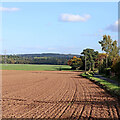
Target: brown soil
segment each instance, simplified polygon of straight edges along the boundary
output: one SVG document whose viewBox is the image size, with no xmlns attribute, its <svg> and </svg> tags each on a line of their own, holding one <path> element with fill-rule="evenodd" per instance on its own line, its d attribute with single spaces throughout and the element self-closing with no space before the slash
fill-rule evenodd
<svg viewBox="0 0 120 120">
<path fill-rule="evenodd" d="M 77 76 L 81 73 L 77 72 L 55 71 L 15 71 L 11 70 L 9 71 L 6 70 L 2 71 L 2 114 L 3 118 L 37 118 L 43 118 L 47 119 L 51 118 L 53 119 L 58 118 L 62 119 L 64 118 L 73 119 L 78 120 L 76 119 L 82 120 L 86 119 L 93 120 L 93 118 L 96 120 L 108 119 L 109 120 L 115 120 L 119 119 L 120 115 L 120 105 L 118 100 L 105 92 L 105 91 L 98 86 L 87 79 Z"/>
</svg>

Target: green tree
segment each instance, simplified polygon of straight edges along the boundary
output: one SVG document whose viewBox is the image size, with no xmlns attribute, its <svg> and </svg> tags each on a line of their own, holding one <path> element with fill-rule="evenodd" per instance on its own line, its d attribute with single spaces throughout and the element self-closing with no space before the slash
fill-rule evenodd
<svg viewBox="0 0 120 120">
<path fill-rule="evenodd" d="M 116 75 L 117 76 L 120 78 L 120 56 L 118 58 L 117 56 L 114 60 L 113 59 L 112 70 Z M 119 80 L 120 80 L 120 79 L 119 78 Z"/>
<path fill-rule="evenodd" d="M 81 54 L 83 54 L 86 60 L 86 66 L 85 66 L 87 70 L 94 70 L 95 66 L 95 62 L 97 58 L 98 54 L 98 51 L 94 51 L 94 49 L 91 49 L 87 48 L 86 50 L 85 48 Z"/>
<path fill-rule="evenodd" d="M 107 54 L 105 53 L 100 53 L 98 54 L 97 63 L 97 68 L 99 69 L 99 73 L 104 73 L 106 65 L 106 60 Z"/>
<path fill-rule="evenodd" d="M 99 42 L 100 46 L 101 44 L 102 50 L 103 51 L 105 51 L 107 55 L 106 60 L 106 69 L 108 66 L 108 58 L 110 63 L 110 60 L 112 64 L 112 62 L 114 58 L 114 57 L 118 56 L 118 52 L 117 41 L 116 40 L 114 41 L 112 40 L 110 35 L 106 36 L 108 35 L 103 35 L 103 39 L 100 41 Z"/>
<path fill-rule="evenodd" d="M 112 47 L 109 57 L 110 55 L 110 59 L 113 61 L 115 57 L 119 56 L 118 52 L 119 54 L 119 50 L 117 46 L 117 41 L 115 40 L 114 42 L 113 40 Z"/>
<path fill-rule="evenodd" d="M 106 52 L 107 55 L 109 55 L 111 51 L 112 47 L 112 40 L 110 36 L 109 35 L 107 36 L 108 35 L 103 35 L 103 38 L 100 42 L 99 40 L 99 44 L 101 44 L 102 50 Z M 106 69 L 108 66 L 108 57 L 106 57 Z"/>
</svg>

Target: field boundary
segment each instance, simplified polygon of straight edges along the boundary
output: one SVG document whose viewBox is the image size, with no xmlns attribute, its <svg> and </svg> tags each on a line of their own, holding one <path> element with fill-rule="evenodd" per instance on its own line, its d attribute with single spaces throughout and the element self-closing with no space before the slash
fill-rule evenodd
<svg viewBox="0 0 120 120">
<path fill-rule="evenodd" d="M 83 78 L 87 78 L 88 79 L 92 82 L 99 86 L 100 88 L 104 89 L 107 93 L 116 98 L 120 100 L 120 87 L 116 85 L 102 79 L 95 77 L 94 77 L 90 74 L 83 73 L 79 75 L 83 77 Z M 109 86 L 113 86 L 113 88 L 111 87 Z"/>
</svg>

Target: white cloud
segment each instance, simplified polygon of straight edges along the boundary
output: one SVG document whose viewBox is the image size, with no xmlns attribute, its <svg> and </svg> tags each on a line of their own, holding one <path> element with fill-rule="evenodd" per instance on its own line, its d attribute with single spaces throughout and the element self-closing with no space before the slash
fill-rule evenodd
<svg viewBox="0 0 120 120">
<path fill-rule="evenodd" d="M 120 25 L 120 19 L 118 23 L 118 19 L 115 23 L 110 25 L 106 27 L 106 30 L 108 30 L 112 32 L 118 32 L 118 25 Z"/>
<path fill-rule="evenodd" d="M 0 7 L 0 11 L 8 11 L 6 12 L 18 11 L 20 9 L 18 8 L 12 8 Z"/>
<path fill-rule="evenodd" d="M 82 16 L 78 15 L 70 14 L 62 14 L 60 18 L 62 21 L 71 22 L 79 22 L 80 21 L 84 22 L 88 20 L 91 16 L 88 14 Z"/>
</svg>

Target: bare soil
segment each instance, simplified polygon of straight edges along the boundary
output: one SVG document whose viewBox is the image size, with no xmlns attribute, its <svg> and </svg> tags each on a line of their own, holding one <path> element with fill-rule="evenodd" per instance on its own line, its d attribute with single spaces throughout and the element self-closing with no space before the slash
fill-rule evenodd
<svg viewBox="0 0 120 120">
<path fill-rule="evenodd" d="M 41 118 L 50 119 L 48 118 L 55 119 L 65 119 L 94 120 L 92 119 L 99 120 L 105 119 L 108 120 L 119 120 L 120 116 L 120 106 L 119 101 L 115 98 L 114 98 L 105 91 L 95 84 L 87 79 L 77 76 L 81 73 L 77 72 L 61 71 L 19 71 L 7 70 L 3 70 L 2 73 L 2 117 L 5 118 L 33 118 L 37 119 L 38 118 L 43 119 Z"/>
</svg>

